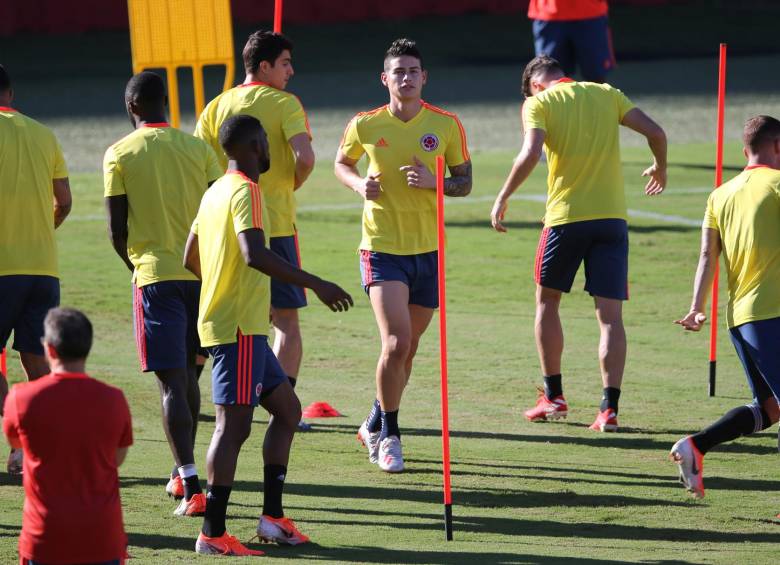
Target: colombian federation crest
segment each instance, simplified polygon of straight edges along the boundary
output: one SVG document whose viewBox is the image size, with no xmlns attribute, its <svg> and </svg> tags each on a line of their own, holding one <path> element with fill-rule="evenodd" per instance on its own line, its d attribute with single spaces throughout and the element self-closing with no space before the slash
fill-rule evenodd
<svg viewBox="0 0 780 565">
<path fill-rule="evenodd" d="M 439 145 L 439 140 L 436 134 L 428 133 L 423 135 L 420 139 L 420 144 L 423 150 L 431 152 L 437 149 Z"/>
</svg>

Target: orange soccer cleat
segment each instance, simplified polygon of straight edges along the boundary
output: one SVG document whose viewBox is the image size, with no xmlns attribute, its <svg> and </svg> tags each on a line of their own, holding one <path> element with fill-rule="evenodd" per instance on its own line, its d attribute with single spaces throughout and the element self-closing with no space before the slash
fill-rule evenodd
<svg viewBox="0 0 780 565">
<path fill-rule="evenodd" d="M 201 532 L 196 542 L 195 549 L 196 553 L 207 555 L 240 556 L 263 556 L 264 552 L 247 548 L 236 538 L 229 535 L 226 531 L 221 537 L 207 537 Z"/>
</svg>

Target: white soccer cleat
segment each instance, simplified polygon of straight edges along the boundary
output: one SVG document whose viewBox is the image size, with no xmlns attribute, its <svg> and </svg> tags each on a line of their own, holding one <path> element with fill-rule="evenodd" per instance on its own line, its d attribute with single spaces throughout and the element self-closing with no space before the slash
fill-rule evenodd
<svg viewBox="0 0 780 565">
<path fill-rule="evenodd" d="M 377 463 L 378 461 L 380 432 L 371 432 L 369 431 L 365 422 L 363 422 L 360 427 L 357 434 L 357 439 L 367 448 L 368 454 L 368 458 L 371 463 Z"/>
<path fill-rule="evenodd" d="M 693 442 L 690 435 L 677 441 L 672 448 L 669 455 L 670 459 L 678 464 L 681 482 L 690 493 L 696 498 L 703 498 L 705 495 L 705 490 L 703 484 L 703 456 Z"/>
<path fill-rule="evenodd" d="M 404 463 L 402 453 L 401 440 L 396 436 L 389 436 L 382 440 L 379 446 L 378 461 L 379 467 L 384 471 L 390 473 L 398 473 L 404 471 Z"/>
</svg>

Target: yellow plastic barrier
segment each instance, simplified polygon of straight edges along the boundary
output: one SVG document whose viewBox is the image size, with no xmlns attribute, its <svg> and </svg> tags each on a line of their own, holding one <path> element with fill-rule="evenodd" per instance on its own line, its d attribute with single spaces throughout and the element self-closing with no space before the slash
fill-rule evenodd
<svg viewBox="0 0 780 565">
<path fill-rule="evenodd" d="M 178 128 L 180 121 L 179 91 L 176 70 L 186 66 L 192 69 L 196 119 L 205 107 L 203 76 L 203 67 L 207 65 L 224 65 L 226 69 L 223 91 L 233 86 L 235 70 L 230 0 L 128 0 L 131 46 L 134 74 L 150 68 L 164 68 L 167 74 L 171 124 Z"/>
</svg>

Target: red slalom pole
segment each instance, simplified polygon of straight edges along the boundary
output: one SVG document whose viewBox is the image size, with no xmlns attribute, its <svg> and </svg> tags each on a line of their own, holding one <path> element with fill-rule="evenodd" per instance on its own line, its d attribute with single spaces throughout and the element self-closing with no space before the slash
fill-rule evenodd
<svg viewBox="0 0 780 565">
<path fill-rule="evenodd" d="M 7 349 L 3 348 L 0 354 L 0 373 L 2 373 L 2 376 L 7 379 L 7 359 L 6 350 Z"/>
<path fill-rule="evenodd" d="M 727 47 L 726 43 L 721 43 L 719 53 L 718 107 L 716 141 L 716 164 L 714 189 L 716 189 L 722 184 L 723 170 L 724 119 L 725 107 L 725 94 Z M 710 338 L 709 367 L 709 397 L 715 396 L 717 350 L 718 316 L 719 260 L 715 266 L 712 290 Z"/>
<path fill-rule="evenodd" d="M 282 18 L 283 4 L 283 0 L 275 0 L 274 17 L 274 33 L 281 33 L 282 29 Z"/>
<path fill-rule="evenodd" d="M 450 460 L 448 398 L 447 332 L 446 311 L 445 240 L 444 202 L 444 156 L 436 156 L 437 223 L 438 231 L 438 288 L 439 310 L 441 397 L 442 432 L 443 476 L 445 523 L 446 540 L 450 542 L 453 538 Z"/>
</svg>

